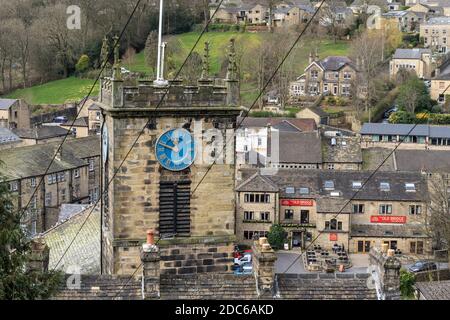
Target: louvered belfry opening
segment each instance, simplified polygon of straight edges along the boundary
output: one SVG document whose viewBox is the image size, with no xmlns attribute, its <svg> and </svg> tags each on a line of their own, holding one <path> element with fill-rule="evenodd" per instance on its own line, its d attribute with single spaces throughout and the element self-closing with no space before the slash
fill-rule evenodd
<svg viewBox="0 0 450 320">
<path fill-rule="evenodd" d="M 186 179 L 175 181 L 160 181 L 159 208 L 160 212 L 159 223 L 159 231 L 161 235 L 189 236 L 190 232 L 190 203 L 191 181 Z"/>
</svg>

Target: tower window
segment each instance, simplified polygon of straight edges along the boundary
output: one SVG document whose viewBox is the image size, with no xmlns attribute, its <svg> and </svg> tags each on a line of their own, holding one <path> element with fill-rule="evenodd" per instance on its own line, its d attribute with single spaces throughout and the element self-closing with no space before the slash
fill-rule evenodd
<svg viewBox="0 0 450 320">
<path fill-rule="evenodd" d="M 191 181 L 180 181 L 176 182 L 160 182 L 159 207 L 160 207 L 159 228 L 160 234 L 168 234 L 180 236 L 186 236 L 190 234 L 190 191 Z"/>
</svg>

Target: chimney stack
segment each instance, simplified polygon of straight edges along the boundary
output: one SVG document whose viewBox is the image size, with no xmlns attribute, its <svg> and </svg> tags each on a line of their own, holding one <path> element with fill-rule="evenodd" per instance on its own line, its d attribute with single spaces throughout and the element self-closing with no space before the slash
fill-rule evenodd
<svg viewBox="0 0 450 320">
<path fill-rule="evenodd" d="M 141 260 L 143 265 L 142 286 L 142 295 L 144 299 L 149 300 L 160 299 L 160 255 L 159 248 L 156 246 L 154 238 L 154 230 L 147 230 L 147 239 L 146 243 L 142 245 L 141 252 Z"/>
<path fill-rule="evenodd" d="M 43 238 L 38 238 L 31 241 L 31 254 L 29 262 L 28 268 L 31 272 L 35 271 L 36 272 L 47 272 L 49 263 L 49 248 L 45 242 Z"/>
<path fill-rule="evenodd" d="M 268 242 L 267 238 L 262 237 L 257 240 L 255 240 L 252 247 L 253 257 L 252 263 L 253 265 L 253 271 L 255 275 L 258 295 L 259 297 L 266 295 L 267 298 L 272 298 L 275 294 L 276 289 L 275 286 L 275 264 L 277 257 L 274 251 Z"/>
<path fill-rule="evenodd" d="M 399 300 L 401 296 L 400 287 L 400 273 L 401 263 L 397 257 L 396 259 L 394 250 L 389 249 L 385 252 L 376 248 L 372 248 L 369 255 L 370 263 L 378 273 L 378 279 L 379 288 L 381 291 L 381 298 L 384 300 Z"/>
</svg>

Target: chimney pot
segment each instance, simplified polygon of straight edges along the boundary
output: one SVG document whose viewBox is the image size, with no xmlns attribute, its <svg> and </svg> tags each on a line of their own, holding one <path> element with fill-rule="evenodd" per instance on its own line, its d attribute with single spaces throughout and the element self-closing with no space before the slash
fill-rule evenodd
<svg viewBox="0 0 450 320">
<path fill-rule="evenodd" d="M 154 239 L 154 231 L 152 230 L 147 230 L 147 244 L 149 245 L 153 245 L 155 244 Z"/>
</svg>

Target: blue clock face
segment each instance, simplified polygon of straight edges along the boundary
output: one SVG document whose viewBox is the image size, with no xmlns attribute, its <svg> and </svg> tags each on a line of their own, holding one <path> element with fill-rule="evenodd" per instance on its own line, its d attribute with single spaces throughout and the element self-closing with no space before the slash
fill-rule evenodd
<svg viewBox="0 0 450 320">
<path fill-rule="evenodd" d="M 159 163 L 165 168 L 172 171 L 180 171 L 186 169 L 194 162 L 196 153 L 195 148 L 195 141 L 191 134 L 186 129 L 173 129 L 167 131 L 160 136 L 156 144 L 156 157 Z"/>
</svg>

